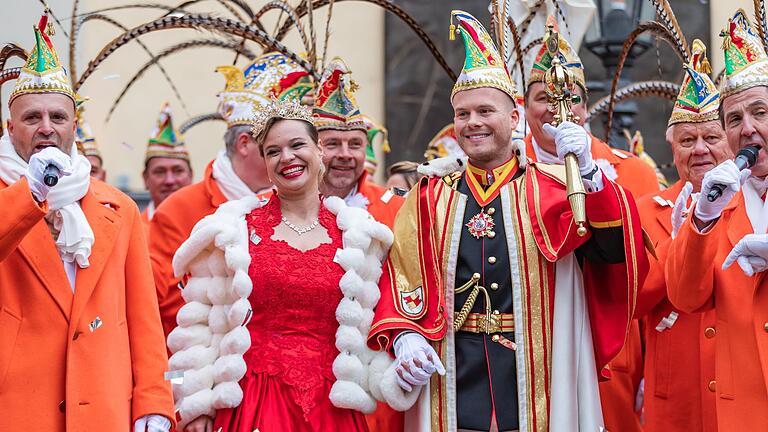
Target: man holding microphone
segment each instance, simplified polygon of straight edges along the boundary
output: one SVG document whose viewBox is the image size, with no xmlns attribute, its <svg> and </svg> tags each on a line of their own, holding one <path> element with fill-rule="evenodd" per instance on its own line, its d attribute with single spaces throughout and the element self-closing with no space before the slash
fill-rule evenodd
<svg viewBox="0 0 768 432">
<path fill-rule="evenodd" d="M 768 281 L 766 274 L 768 255 L 768 207 L 765 202 L 768 171 L 768 156 L 766 145 L 768 138 L 768 60 L 762 44 L 743 10 L 738 10 L 723 33 L 726 64 L 726 78 L 721 90 L 720 118 L 733 153 L 757 153 L 756 163 L 750 170 L 737 160 L 726 160 L 704 175 L 701 187 L 701 194 L 690 217 L 683 222 L 678 235 L 671 244 L 666 267 L 666 279 L 670 302 L 685 312 L 715 311 L 717 320 L 713 329 L 715 333 L 715 379 L 706 384 L 707 391 L 715 393 L 718 430 L 766 430 L 768 426 Z"/>
<path fill-rule="evenodd" d="M 90 181 L 90 164 L 73 146 L 76 124 L 74 94 L 45 29 L 48 17 L 44 15 L 35 30 L 36 43 L 9 99 L 8 134 L 0 138 L 0 207 L 4 212 L 4 223 L 0 225 L 0 416 L 0 430 L 69 431 L 124 431 L 130 424 L 135 432 L 168 432 L 175 422 L 171 390 L 163 375 L 168 366 L 145 238 L 137 207 L 129 197 L 102 182 Z"/>
</svg>

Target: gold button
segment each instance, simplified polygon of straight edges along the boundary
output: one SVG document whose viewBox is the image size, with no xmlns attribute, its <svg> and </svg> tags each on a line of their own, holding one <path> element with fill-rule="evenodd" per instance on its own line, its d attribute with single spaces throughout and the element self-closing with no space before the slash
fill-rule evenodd
<svg viewBox="0 0 768 432">
<path fill-rule="evenodd" d="M 492 239 L 493 238 L 497 235 L 496 234 L 494 231 L 490 231 L 487 235 L 488 235 L 488 237 Z"/>
<path fill-rule="evenodd" d="M 491 255 L 488 259 L 488 263 L 492 265 L 496 263 L 497 260 L 496 257 L 492 256 Z"/>
<path fill-rule="evenodd" d="M 491 282 L 490 288 L 495 291 L 499 289 L 499 287 L 498 283 L 494 283 L 496 282 L 492 283 Z"/>
<path fill-rule="evenodd" d="M 495 208 L 491 207 L 489 209 L 488 207 L 487 214 L 489 215 L 493 215 L 495 212 Z"/>
<path fill-rule="evenodd" d="M 708 388 L 711 392 L 715 392 L 716 386 L 716 382 L 717 381 L 713 380 L 709 382 L 708 387 Z"/>
<path fill-rule="evenodd" d="M 704 334 L 706 338 L 710 339 L 714 337 L 716 333 L 715 329 L 711 327 L 707 327 L 709 328 L 706 328 Z"/>
<path fill-rule="evenodd" d="M 492 341 L 494 342 L 498 342 L 500 338 L 499 339 L 499 335 L 493 335 L 492 337 Z"/>
</svg>

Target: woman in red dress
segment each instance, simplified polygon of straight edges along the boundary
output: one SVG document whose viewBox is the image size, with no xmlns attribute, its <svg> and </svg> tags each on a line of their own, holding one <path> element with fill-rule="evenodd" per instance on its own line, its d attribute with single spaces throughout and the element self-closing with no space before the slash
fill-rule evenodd
<svg viewBox="0 0 768 432">
<path fill-rule="evenodd" d="M 177 335 L 199 330 L 200 322 L 181 310 L 178 317 L 180 327 L 169 336 L 169 346 L 175 353 L 171 360 L 171 370 L 185 370 L 183 388 L 176 392 L 183 423 L 187 415 L 196 417 L 186 424 L 185 431 L 271 432 L 276 431 L 368 431 L 362 411 L 370 411 L 376 406 L 367 388 L 366 368 L 374 355 L 363 345 L 378 293 L 365 292 L 365 278 L 374 282 L 381 272 L 365 275 L 371 261 L 350 261 L 342 240 L 344 233 L 339 227 L 342 218 L 359 221 L 357 233 L 373 233 L 371 243 L 386 251 L 392 234 L 359 210 L 346 207 L 340 199 L 329 199 L 330 204 L 323 205 L 318 186 L 322 168 L 316 130 L 305 113 L 286 114 L 286 109 L 299 109 L 296 104 L 262 117 L 254 127 L 254 133 L 276 192 L 264 206 L 247 205 L 234 212 L 244 217 L 250 261 L 247 270 L 252 288 L 248 296 L 238 285 L 235 245 L 243 245 L 242 238 L 230 245 L 223 245 L 220 238 L 212 242 L 222 250 L 231 278 L 230 298 L 211 287 L 204 297 L 188 291 L 197 289 L 194 266 L 201 254 L 183 252 L 218 217 L 231 216 L 238 202 L 225 204 L 216 214 L 200 223 L 175 258 L 175 266 L 187 256 L 192 277 L 184 290 L 187 309 L 204 308 L 206 298 L 211 306 L 207 319 L 212 338 L 182 337 Z M 222 309 L 228 316 L 223 321 L 244 322 L 250 342 L 240 358 L 237 346 L 244 346 L 243 325 L 220 329 L 225 324 L 214 316 Z M 191 365 L 189 357 L 201 358 L 203 350 L 213 347 L 218 351 L 216 361 Z M 213 386 L 195 385 L 197 374 L 205 375 L 206 368 L 212 371 Z M 215 282 L 215 253 L 203 254 L 211 273 L 209 282 Z M 251 308 L 242 321 L 238 311 L 246 297 Z M 217 222 L 222 233 L 234 224 L 223 219 Z M 211 405 L 201 409 L 195 401 L 210 397 Z M 241 396 L 230 387 L 233 380 L 238 382 Z M 186 385 L 188 375 L 193 382 Z"/>
</svg>

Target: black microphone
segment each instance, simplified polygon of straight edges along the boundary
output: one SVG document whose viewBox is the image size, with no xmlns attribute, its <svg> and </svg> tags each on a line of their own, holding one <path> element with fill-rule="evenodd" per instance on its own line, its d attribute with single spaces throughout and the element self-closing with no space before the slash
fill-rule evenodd
<svg viewBox="0 0 768 432">
<path fill-rule="evenodd" d="M 750 145 L 739 150 L 734 161 L 739 171 L 744 169 L 753 167 L 756 162 L 760 148 L 758 145 Z M 709 202 L 713 202 L 721 196 L 725 187 L 725 185 L 715 184 L 709 192 L 707 198 Z"/>
<path fill-rule="evenodd" d="M 59 179 L 60 172 L 58 168 L 53 164 L 48 164 L 45 169 L 43 179 L 44 183 L 49 187 L 53 187 L 58 183 Z"/>
</svg>

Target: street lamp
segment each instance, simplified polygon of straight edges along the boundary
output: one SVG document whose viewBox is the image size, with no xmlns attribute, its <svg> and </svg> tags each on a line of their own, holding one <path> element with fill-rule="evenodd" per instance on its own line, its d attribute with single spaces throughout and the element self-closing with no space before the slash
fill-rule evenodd
<svg viewBox="0 0 768 432">
<path fill-rule="evenodd" d="M 584 46 L 599 58 L 607 72 L 603 82 L 587 82 L 590 92 L 606 92 L 610 90 L 610 83 L 617 66 L 624 42 L 640 22 L 653 19 L 655 15 L 655 10 L 647 0 L 596 0 L 597 12 L 592 24 L 585 35 Z M 614 110 L 612 127 L 606 140 L 611 146 L 627 150 L 629 146 L 624 137 L 623 129 L 632 130 L 635 116 L 637 112 L 637 104 L 633 101 L 627 101 L 616 105 Z M 641 55 L 652 46 L 651 36 L 639 37 L 629 51 L 619 83 L 619 88 L 626 86 L 632 81 L 628 76 L 627 69 L 631 69 L 635 59 Z M 603 120 L 607 122 L 607 115 L 603 115 Z"/>
</svg>

